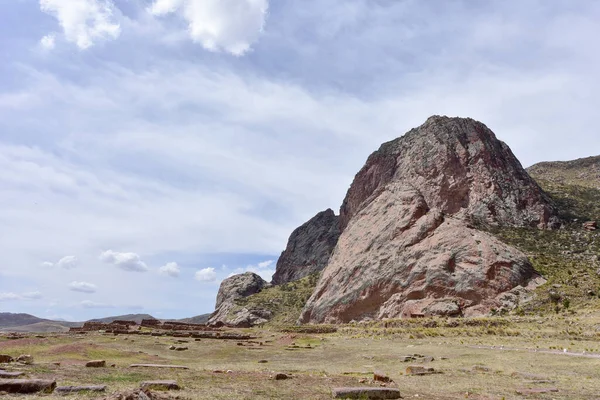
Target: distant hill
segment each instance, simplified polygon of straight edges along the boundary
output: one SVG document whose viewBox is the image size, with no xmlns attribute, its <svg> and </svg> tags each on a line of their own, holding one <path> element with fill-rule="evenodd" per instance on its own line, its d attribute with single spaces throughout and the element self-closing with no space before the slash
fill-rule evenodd
<svg viewBox="0 0 600 400">
<path fill-rule="evenodd" d="M 128 314 L 126 315 L 114 316 L 103 318 L 90 320 L 90 322 L 110 323 L 116 320 L 134 321 L 139 324 L 144 319 L 157 319 L 149 314 Z"/>
<path fill-rule="evenodd" d="M 57 332 L 68 331 L 69 327 L 79 326 L 82 324 L 78 322 L 56 321 L 39 318 L 29 314 L 19 313 L 9 313 L 5 312 L 0 314 L 0 331 L 21 332 Z"/>
<path fill-rule="evenodd" d="M 193 316 L 195 317 L 186 318 L 178 320 L 176 321 L 181 322 L 195 324 L 206 324 L 211 314 L 201 314 L 203 315 Z"/>
<path fill-rule="evenodd" d="M 78 327 L 83 325 L 83 322 L 78 322 L 58 321 L 40 318 L 29 314 L 21 313 L 12 313 L 4 312 L 0 314 L 0 332 L 25 332 L 36 333 L 59 332 L 67 332 L 70 327 Z M 89 320 L 93 322 L 109 323 L 118 320 L 134 321 L 139 324 L 144 319 L 157 319 L 149 314 L 128 314 L 126 315 L 113 316 Z M 167 320 L 189 323 L 202 324 L 207 322 L 210 314 L 204 314 L 188 318 Z"/>
<path fill-rule="evenodd" d="M 558 206 L 562 217 L 568 221 L 596 220 L 600 219 L 600 156 L 595 156 L 569 161 L 542 162 L 529 167 L 527 171 L 553 199 Z"/>
<path fill-rule="evenodd" d="M 532 166 L 527 169 L 530 175 L 537 179 L 543 180 L 553 184 L 574 185 L 596 189 L 600 189 L 600 156 L 595 156 L 569 161 L 542 162 Z"/>
</svg>

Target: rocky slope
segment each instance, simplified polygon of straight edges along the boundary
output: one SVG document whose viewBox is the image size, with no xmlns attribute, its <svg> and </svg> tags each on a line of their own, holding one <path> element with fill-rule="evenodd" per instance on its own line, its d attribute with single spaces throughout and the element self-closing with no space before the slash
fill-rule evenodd
<svg viewBox="0 0 600 400">
<path fill-rule="evenodd" d="M 347 322 L 351 320 L 419 315 L 479 315 L 504 305 L 514 305 L 518 297 L 537 275 L 524 254 L 494 238 L 491 234 L 475 229 L 475 226 L 495 226 L 555 228 L 560 225 L 556 210 L 551 200 L 521 166 L 506 144 L 496 139 L 495 134 L 482 123 L 469 119 L 434 116 L 402 137 L 387 143 L 369 157 L 366 164 L 356 176 L 341 207 L 340 225 L 343 232 L 315 290 L 302 312 L 300 322 Z"/>
<path fill-rule="evenodd" d="M 235 275 L 222 281 L 218 292 L 215 310 L 208 320 L 208 325 L 225 325 L 241 327 L 247 327 L 260 324 L 269 320 L 272 316 L 270 312 L 261 308 L 257 308 L 238 306 L 236 301 L 260 292 L 271 285 L 262 279 L 259 275 L 251 272 L 246 273 Z"/>
<path fill-rule="evenodd" d="M 273 276 L 272 283 L 277 285 L 299 280 L 313 273 L 323 270 L 327 264 L 333 250 L 336 245 L 340 235 L 339 218 L 331 209 L 329 209 L 320 213 L 298 228 L 291 234 L 286 248 L 282 253 L 278 260 L 275 273 Z"/>
</svg>

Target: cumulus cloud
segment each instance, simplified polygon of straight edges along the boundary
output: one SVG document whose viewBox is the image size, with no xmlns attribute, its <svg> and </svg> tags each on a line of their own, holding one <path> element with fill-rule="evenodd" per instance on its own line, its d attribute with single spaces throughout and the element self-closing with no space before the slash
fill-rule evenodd
<svg viewBox="0 0 600 400">
<path fill-rule="evenodd" d="M 66 269 L 73 269 L 77 267 L 79 263 L 79 261 L 76 256 L 65 256 L 55 263 L 48 261 L 43 262 L 41 265 L 46 268 L 50 268 L 55 266 Z"/>
<path fill-rule="evenodd" d="M 38 291 L 33 291 L 35 292 L 28 292 L 20 294 L 18 294 L 11 292 L 1 292 L 0 295 L 0 301 L 24 300 L 33 300 L 42 298 L 42 294 Z"/>
<path fill-rule="evenodd" d="M 109 263 L 114 265 L 121 269 L 128 271 L 141 272 L 145 272 L 149 269 L 147 265 L 143 262 L 138 254 L 129 252 L 128 253 L 116 252 L 111 250 L 107 250 L 100 255 L 100 260 L 106 263 Z"/>
<path fill-rule="evenodd" d="M 160 274 L 167 275 L 173 277 L 178 277 L 180 273 L 180 268 L 176 262 L 170 262 L 165 265 L 159 268 L 159 270 Z"/>
<path fill-rule="evenodd" d="M 96 292 L 96 285 L 86 282 L 80 282 L 74 281 L 69 284 L 69 290 L 74 291 L 86 293 L 92 293 Z"/>
<path fill-rule="evenodd" d="M 214 282 L 216 279 L 217 275 L 215 271 L 215 268 L 205 268 L 201 270 L 200 270 L 195 273 L 195 279 L 202 282 Z"/>
<path fill-rule="evenodd" d="M 59 260 L 57 264 L 55 264 L 59 267 L 66 269 L 72 269 L 77 267 L 78 265 L 78 261 L 77 257 L 73 256 L 66 256 Z"/>
<path fill-rule="evenodd" d="M 44 36 L 41 38 L 40 43 L 43 49 L 48 50 L 52 50 L 55 46 L 55 34 L 52 33 Z"/>
<path fill-rule="evenodd" d="M 188 31 L 192 40 L 199 43 L 206 49 L 212 51 L 225 51 L 235 55 L 242 55 L 250 50 L 252 44 L 257 41 L 264 27 L 268 6 L 268 0 L 155 0 L 149 9 L 153 15 L 160 16 L 172 13 L 176 13 L 188 23 Z"/>
<path fill-rule="evenodd" d="M 111 0 L 40 0 L 40 10 L 53 16 L 57 19 L 64 32 L 65 39 L 70 42 L 74 43 L 81 49 L 86 49 L 93 45 L 97 40 L 114 39 L 118 37 L 120 33 L 120 25 L 116 21 L 114 16 L 116 9 Z M 54 36 L 51 40 L 48 35 L 41 39 L 44 46 L 44 38 L 47 44 L 54 46 Z"/>
</svg>

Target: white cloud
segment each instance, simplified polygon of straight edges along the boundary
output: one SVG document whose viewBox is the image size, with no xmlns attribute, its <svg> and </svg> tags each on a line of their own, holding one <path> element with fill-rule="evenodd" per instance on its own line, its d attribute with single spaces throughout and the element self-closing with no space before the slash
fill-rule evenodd
<svg viewBox="0 0 600 400">
<path fill-rule="evenodd" d="M 173 277 L 178 277 L 180 273 L 180 268 L 176 262 L 170 262 L 165 265 L 161 267 L 160 266 L 159 272 L 164 275 L 167 275 Z"/>
<path fill-rule="evenodd" d="M 65 256 L 56 263 L 56 266 L 66 269 L 72 269 L 77 267 L 78 265 L 78 261 L 77 257 L 73 256 Z"/>
<path fill-rule="evenodd" d="M 33 291 L 35 292 L 27 292 L 22 294 L 22 298 L 27 300 L 40 299 L 43 297 L 41 292 L 37 291 Z"/>
<path fill-rule="evenodd" d="M 275 268 L 272 268 L 275 262 L 274 260 L 265 260 L 267 261 L 260 262 L 255 265 L 249 265 L 244 268 L 238 268 L 228 275 L 229 277 L 246 272 L 252 272 L 260 276 L 267 281 L 271 281 L 272 276 L 275 272 Z"/>
<path fill-rule="evenodd" d="M 111 250 L 107 250 L 100 255 L 100 260 L 104 262 L 112 264 L 125 271 L 144 272 L 148 271 L 148 266 L 143 262 L 138 254 L 129 252 L 128 253 L 116 252 Z"/>
<path fill-rule="evenodd" d="M 97 40 L 110 39 L 114 39 L 118 37 L 120 33 L 120 25 L 116 22 L 115 17 L 116 8 L 111 0 L 40 0 L 40 10 L 56 17 L 63 30 L 66 41 L 75 43 L 81 49 L 86 49 L 93 45 Z M 52 38 L 52 47 L 54 43 L 54 39 Z"/>
<path fill-rule="evenodd" d="M 79 263 L 79 261 L 76 256 L 65 256 L 55 263 L 48 261 L 43 262 L 42 261 L 41 266 L 45 268 L 50 268 L 55 266 L 66 269 L 73 269 L 77 267 Z"/>
<path fill-rule="evenodd" d="M 257 264 L 258 268 L 263 269 L 263 268 L 267 268 L 274 264 L 275 261 L 273 260 L 269 260 L 261 262 L 260 262 Z"/>
<path fill-rule="evenodd" d="M 41 38 L 40 43 L 43 49 L 48 50 L 52 50 L 55 46 L 55 34 L 51 33 L 46 35 Z"/>
<path fill-rule="evenodd" d="M 95 302 L 88 300 L 83 300 L 85 301 L 81 301 L 80 305 L 84 308 L 90 309 L 99 308 L 115 308 L 115 306 L 111 304 L 108 304 Z"/>
<path fill-rule="evenodd" d="M 201 270 L 200 270 L 195 273 L 195 279 L 202 282 L 212 282 L 216 281 L 217 275 L 215 271 L 215 268 L 205 268 Z"/>
<path fill-rule="evenodd" d="M 188 32 L 193 41 L 198 42 L 206 49 L 212 51 L 225 51 L 235 55 L 242 55 L 250 50 L 252 44 L 257 41 L 263 29 L 269 5 L 267 0 L 155 0 L 149 11 L 156 16 L 160 16 L 176 12 L 188 22 Z"/>
<path fill-rule="evenodd" d="M 20 294 L 18 294 L 11 292 L 1 292 L 0 295 L 0 301 L 26 300 L 32 300 L 39 299 L 43 297 L 42 295 L 43 294 L 38 291 L 33 291 L 35 292 L 28 292 Z"/>
<path fill-rule="evenodd" d="M 69 289 L 72 291 L 87 293 L 92 293 L 96 292 L 97 287 L 94 284 L 86 282 L 80 282 L 74 281 L 69 284 Z"/>
<path fill-rule="evenodd" d="M 17 300 L 21 299 L 21 296 L 11 292 L 4 292 L 0 293 L 0 301 L 4 301 Z"/>
</svg>

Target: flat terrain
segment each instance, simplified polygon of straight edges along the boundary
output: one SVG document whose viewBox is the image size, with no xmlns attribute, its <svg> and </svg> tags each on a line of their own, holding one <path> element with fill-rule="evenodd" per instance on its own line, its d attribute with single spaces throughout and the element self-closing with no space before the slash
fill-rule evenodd
<svg viewBox="0 0 600 400">
<path fill-rule="evenodd" d="M 499 317 L 475 319 L 421 319 L 377 322 L 342 326 L 333 334 L 303 333 L 303 327 L 240 330 L 257 337 L 248 341 L 162 337 L 92 333 L 85 335 L 47 334 L 16 339 L 0 338 L 0 354 L 31 354 L 36 362 L 32 365 L 0 364 L 1 369 L 26 372 L 27 377 L 57 379 L 58 385 L 107 384 L 107 394 L 72 395 L 71 398 L 98 398 L 137 388 L 143 380 L 174 379 L 184 388 L 172 395 L 193 399 L 331 399 L 331 387 L 380 385 L 372 380 L 374 371 L 381 371 L 394 381 L 389 386 L 399 388 L 404 398 L 436 399 L 502 399 L 525 398 L 554 399 L 600 399 L 600 314 L 596 311 L 581 311 L 547 316 Z M 185 365 L 189 370 L 149 369 L 129 368 L 134 363 Z M 423 376 L 407 376 L 405 372 L 408 365 L 432 367 L 439 373 Z M 525 396 L 517 394 L 518 389 L 557 388 L 558 392 Z M 106 359 L 107 368 L 84 368 L 86 360 Z M 279 372 L 290 374 L 289 380 L 275 380 L 270 377 Z M 189 347 L 183 351 L 168 350 L 171 345 Z M 65 398 L 55 394 L 28 397 Z M 416 355 L 416 359 L 404 363 L 404 357 Z M 418 356 L 433 357 L 432 361 Z"/>
</svg>

